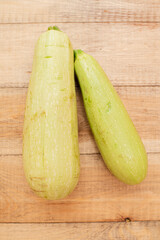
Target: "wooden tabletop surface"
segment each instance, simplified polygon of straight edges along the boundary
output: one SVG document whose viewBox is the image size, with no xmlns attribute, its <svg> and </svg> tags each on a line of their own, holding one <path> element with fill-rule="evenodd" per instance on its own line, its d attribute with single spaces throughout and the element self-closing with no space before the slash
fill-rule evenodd
<svg viewBox="0 0 160 240">
<path fill-rule="evenodd" d="M 160 0 L 92 0 L 88 1 L 68 0 L 0 0 L 0 191 L 0 240 L 111 240 L 156 240 L 160 239 Z M 41 33 L 47 30 L 49 25 L 56 25 L 68 35 L 74 48 L 79 48 L 95 57 L 99 62 L 115 87 L 128 111 L 138 131 L 147 150 L 149 165 L 147 178 L 140 184 L 136 186 L 128 186 L 115 179 L 109 172 L 105 166 L 94 141 L 86 117 L 79 87 L 76 81 L 79 130 L 79 140 L 81 171 L 80 179 L 78 185 L 72 194 L 64 200 L 56 201 L 47 201 L 36 196 L 29 187 L 25 179 L 22 164 L 22 136 L 25 102 L 29 79 L 31 74 L 34 48 L 37 39 Z"/>
</svg>

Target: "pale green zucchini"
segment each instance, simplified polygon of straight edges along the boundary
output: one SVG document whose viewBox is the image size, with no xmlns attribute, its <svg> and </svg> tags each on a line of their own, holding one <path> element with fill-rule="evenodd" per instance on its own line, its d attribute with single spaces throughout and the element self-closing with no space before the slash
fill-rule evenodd
<svg viewBox="0 0 160 240">
<path fill-rule="evenodd" d="M 53 29 L 58 29 L 55 27 L 50 27 L 49 30 L 42 34 L 38 40 L 35 49 L 32 73 L 28 90 L 25 114 L 23 136 L 23 157 L 24 169 L 26 178 L 34 192 L 40 196 L 49 199 L 62 199 L 72 192 L 78 181 L 80 169 L 79 162 L 78 134 L 77 125 L 77 115 L 76 98 L 74 80 L 74 69 L 73 50 L 70 42 L 66 34 L 60 31 Z"/>
<path fill-rule="evenodd" d="M 86 113 L 96 142 L 104 161 L 111 173 L 115 175 L 120 180 L 127 184 L 133 185 L 141 182 L 145 178 L 147 170 L 147 155 L 143 144 L 127 112 L 118 95 L 103 70 L 98 63 L 93 57 L 86 54 L 80 50 L 75 50 L 75 71 L 79 81 L 83 97 Z"/>
</svg>

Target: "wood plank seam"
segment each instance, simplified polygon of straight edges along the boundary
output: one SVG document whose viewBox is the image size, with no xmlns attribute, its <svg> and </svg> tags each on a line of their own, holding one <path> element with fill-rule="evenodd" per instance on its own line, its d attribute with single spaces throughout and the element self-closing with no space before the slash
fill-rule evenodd
<svg viewBox="0 0 160 240">
<path fill-rule="evenodd" d="M 123 88 L 127 87 L 125 88 L 129 87 L 133 87 L 134 89 L 134 87 L 145 88 L 146 87 L 147 88 L 152 87 L 150 88 L 155 87 L 160 87 L 160 84 L 148 85 L 142 85 L 144 84 L 137 85 L 133 85 L 127 84 L 123 85 L 119 84 L 121 85 L 117 84 L 113 84 L 114 87 L 119 87 L 119 88 L 123 87 L 121 88 L 125 87 Z M 0 90 L 3 89 L 11 89 L 9 88 L 14 89 L 28 89 L 28 86 L 0 86 Z M 29 81 L 28 84 L 29 86 Z"/>
<path fill-rule="evenodd" d="M 122 223 L 126 224 L 133 223 L 147 223 L 151 222 L 156 223 L 160 223 L 160 220 L 136 220 L 132 221 L 131 219 L 128 221 L 129 218 L 125 218 L 121 221 L 117 221 L 113 220 L 107 221 L 89 221 L 85 222 L 81 221 L 75 222 L 54 222 L 56 221 L 52 222 L 37 222 L 39 221 L 34 222 L 30 221 L 31 222 L 0 222 L 0 225 L 7 224 L 7 225 L 12 224 L 18 224 L 16 225 L 21 224 L 23 225 L 28 224 L 26 225 L 32 224 L 36 225 L 37 224 L 43 225 L 44 224 L 56 225 L 57 224 L 85 224 L 89 223 L 90 224 L 95 223 L 100 224 L 111 223 L 109 222 L 114 223 Z"/>
<path fill-rule="evenodd" d="M 56 24 L 73 24 L 71 23 L 78 24 L 88 24 L 86 23 L 93 24 L 91 23 L 96 24 L 104 24 L 102 23 L 109 24 L 137 24 L 135 23 L 140 24 L 155 24 L 153 23 L 158 24 L 160 23 L 160 21 L 127 21 L 129 22 L 125 21 L 107 21 L 101 22 L 97 21 L 96 23 L 96 21 L 88 22 L 89 21 L 83 22 L 82 21 L 76 22 L 64 22 L 58 21 L 60 22 L 53 22 Z M 16 24 L 14 25 L 23 24 L 47 24 L 52 25 L 52 22 L 45 21 L 47 22 L 3 22 L 5 23 L 0 22 L 0 25 L 7 25 L 14 24 L 12 25 Z"/>
</svg>

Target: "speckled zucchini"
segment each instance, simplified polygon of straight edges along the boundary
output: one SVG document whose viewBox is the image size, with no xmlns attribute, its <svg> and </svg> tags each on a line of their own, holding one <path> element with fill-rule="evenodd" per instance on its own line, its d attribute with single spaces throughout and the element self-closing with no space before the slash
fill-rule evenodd
<svg viewBox="0 0 160 240">
<path fill-rule="evenodd" d="M 147 155 L 143 144 L 127 112 L 118 95 L 103 70 L 95 59 L 87 54 L 80 50 L 75 50 L 75 71 L 79 81 L 83 97 L 86 113 L 96 142 L 104 161 L 111 173 L 115 175 L 120 180 L 127 184 L 133 185 L 141 182 L 145 178 L 147 170 Z"/>
<path fill-rule="evenodd" d="M 55 27 L 50 27 L 49 30 L 43 33 L 38 40 L 35 49 L 32 73 L 28 90 L 25 114 L 23 134 L 23 157 L 24 169 L 26 178 L 34 192 L 40 196 L 49 199 L 62 199 L 72 192 L 77 184 L 80 170 L 79 161 L 78 135 L 77 126 L 77 117 L 76 100 L 74 80 L 74 69 L 73 50 L 70 41 L 66 34 L 60 31 Z"/>
</svg>

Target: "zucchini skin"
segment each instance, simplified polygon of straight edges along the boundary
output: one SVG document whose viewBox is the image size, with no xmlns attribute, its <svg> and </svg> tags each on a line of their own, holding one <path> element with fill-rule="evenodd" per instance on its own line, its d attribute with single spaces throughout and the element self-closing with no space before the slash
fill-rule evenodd
<svg viewBox="0 0 160 240">
<path fill-rule="evenodd" d="M 52 200 L 64 198 L 71 193 L 77 184 L 80 172 L 77 119 L 77 114 L 76 99 L 74 77 L 74 67 L 73 50 L 69 39 L 66 34 L 51 27 L 49 31 L 42 33 L 36 44 L 33 62 L 33 67 L 27 95 L 23 134 L 23 161 L 25 176 L 30 186 L 36 194 L 44 198 Z"/>
<path fill-rule="evenodd" d="M 146 177 L 148 164 L 147 159 L 147 155 L 143 144 L 127 112 L 117 93 L 103 70 L 96 60 L 91 56 L 80 50 L 75 50 L 75 70 L 80 86 L 83 97 L 84 104 L 88 120 L 96 142 L 105 164 L 113 175 L 123 182 L 130 185 L 138 184 Z"/>
</svg>

